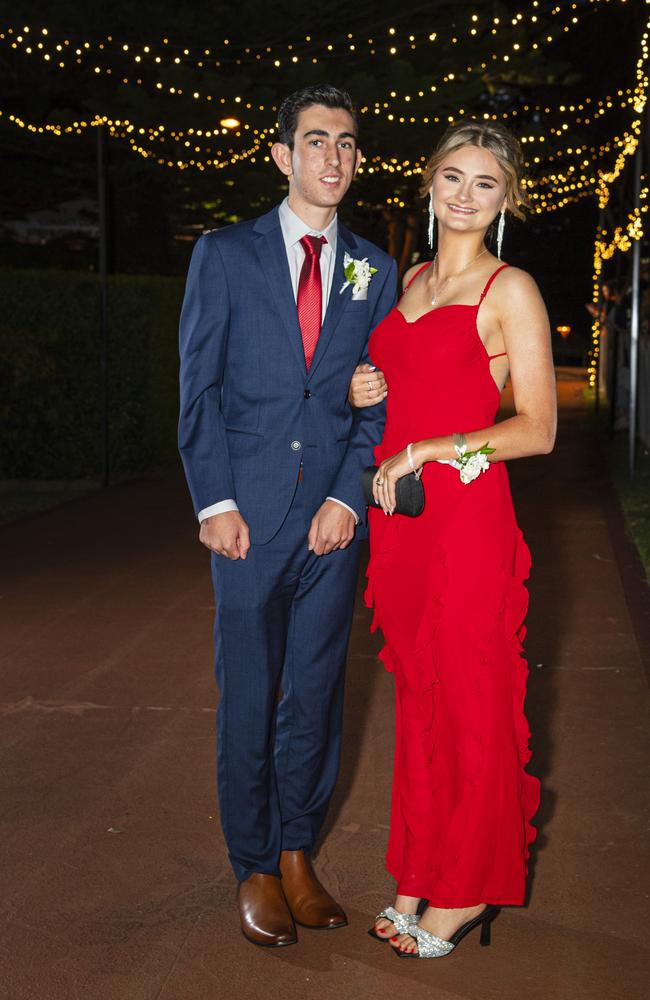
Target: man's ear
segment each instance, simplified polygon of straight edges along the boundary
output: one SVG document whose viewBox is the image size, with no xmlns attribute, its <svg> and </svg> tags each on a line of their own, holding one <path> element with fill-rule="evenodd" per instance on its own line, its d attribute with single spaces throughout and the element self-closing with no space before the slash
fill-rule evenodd
<svg viewBox="0 0 650 1000">
<path fill-rule="evenodd" d="M 363 157 L 362 151 L 358 147 L 356 151 L 355 161 L 354 176 L 356 176 L 356 174 L 362 161 Z"/>
<path fill-rule="evenodd" d="M 271 149 L 271 154 L 276 165 L 281 172 L 287 177 L 291 177 L 293 172 L 292 165 L 292 150 L 285 143 L 275 142 Z"/>
</svg>

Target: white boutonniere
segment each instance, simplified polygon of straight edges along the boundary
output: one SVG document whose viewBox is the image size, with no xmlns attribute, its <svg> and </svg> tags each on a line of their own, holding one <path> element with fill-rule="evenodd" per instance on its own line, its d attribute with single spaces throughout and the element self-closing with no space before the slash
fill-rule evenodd
<svg viewBox="0 0 650 1000">
<path fill-rule="evenodd" d="M 467 451 L 467 445 L 455 446 L 455 450 L 459 458 L 451 464 L 460 471 L 460 479 L 463 484 L 468 484 L 477 478 L 481 473 L 486 472 L 489 468 L 489 462 L 487 456 L 494 453 L 495 449 L 488 446 L 490 442 L 486 442 L 486 444 L 479 449 L 472 451 Z"/>
<path fill-rule="evenodd" d="M 346 280 L 339 291 L 341 295 L 350 284 L 352 287 L 354 296 L 366 297 L 368 287 L 373 275 L 377 272 L 377 268 L 371 266 L 368 262 L 367 257 L 361 260 L 352 258 L 350 254 L 345 251 L 344 258 L 344 272 Z"/>
</svg>

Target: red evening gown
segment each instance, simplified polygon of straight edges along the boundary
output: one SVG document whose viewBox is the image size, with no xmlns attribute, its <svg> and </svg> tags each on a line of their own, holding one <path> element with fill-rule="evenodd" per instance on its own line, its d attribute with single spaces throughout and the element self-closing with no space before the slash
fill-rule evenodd
<svg viewBox="0 0 650 1000">
<path fill-rule="evenodd" d="M 530 555 L 515 519 L 505 463 L 497 462 L 470 484 L 462 485 L 458 470 L 435 462 L 424 465 L 425 510 L 419 517 L 387 516 L 380 510 L 370 509 L 370 557 L 366 603 L 374 608 L 373 629 L 381 627 L 385 644 L 380 656 L 386 668 L 394 673 L 396 690 L 396 745 L 387 869 L 396 879 L 398 894 L 427 898 L 436 907 L 469 907 L 480 903 L 523 904 L 529 846 L 536 833 L 530 822 L 539 804 L 539 781 L 525 772 L 530 735 L 523 709 L 528 668 L 522 656 Z M 415 441 L 493 426 L 501 397 L 476 325 L 478 310 L 500 268 L 490 278 L 477 305 L 450 305 L 433 309 L 410 324 L 395 307 L 371 334 L 370 357 L 385 374 L 389 389 L 384 437 L 375 454 L 378 463 Z"/>
</svg>

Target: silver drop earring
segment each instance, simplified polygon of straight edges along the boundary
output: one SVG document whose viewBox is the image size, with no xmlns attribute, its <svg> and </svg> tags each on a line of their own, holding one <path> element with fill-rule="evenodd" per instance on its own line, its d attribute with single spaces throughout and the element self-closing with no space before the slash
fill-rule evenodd
<svg viewBox="0 0 650 1000">
<path fill-rule="evenodd" d="M 433 202 L 432 195 L 430 195 L 429 216 L 428 237 L 428 241 L 430 249 L 433 249 L 434 232 L 435 222 L 435 216 L 433 206 Z"/>
<path fill-rule="evenodd" d="M 497 255 L 499 260 L 501 260 L 501 255 L 504 231 L 505 227 L 505 210 L 501 210 L 500 215 L 497 232 Z"/>
</svg>

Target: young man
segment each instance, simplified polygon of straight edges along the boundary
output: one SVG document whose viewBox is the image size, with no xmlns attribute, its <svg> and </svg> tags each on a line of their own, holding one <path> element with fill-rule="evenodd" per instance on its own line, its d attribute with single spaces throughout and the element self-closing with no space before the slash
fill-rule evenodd
<svg viewBox="0 0 650 1000">
<path fill-rule="evenodd" d="M 338 222 L 336 212 L 360 164 L 356 117 L 348 94 L 330 86 L 315 86 L 289 96 L 279 110 L 279 137 L 272 149 L 274 163 L 289 180 L 288 198 L 264 217 L 203 235 L 194 249 L 181 318 L 181 403 L 179 445 L 200 528 L 200 541 L 211 550 L 216 603 L 216 675 L 221 697 L 217 717 L 220 816 L 238 886 L 238 900 L 243 933 L 253 944 L 284 946 L 297 941 L 295 924 L 332 929 L 346 925 L 346 915 L 316 879 L 309 859 L 335 783 L 339 761 L 345 662 L 358 568 L 358 539 L 366 530 L 360 471 L 371 462 L 383 428 L 383 405 L 352 412 L 346 396 L 355 365 L 365 360 L 369 334 L 396 302 L 396 269 L 393 260 L 374 245 L 354 235 Z M 344 255 L 377 269 L 370 279 L 346 284 Z"/>
</svg>

